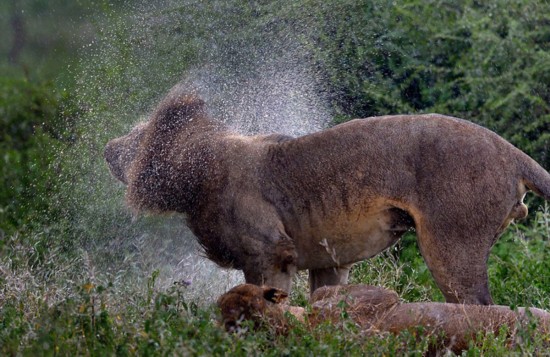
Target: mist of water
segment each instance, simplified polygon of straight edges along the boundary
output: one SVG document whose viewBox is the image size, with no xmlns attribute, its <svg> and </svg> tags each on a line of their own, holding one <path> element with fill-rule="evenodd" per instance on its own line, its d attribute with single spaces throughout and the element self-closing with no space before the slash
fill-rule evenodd
<svg viewBox="0 0 550 357">
<path fill-rule="evenodd" d="M 79 119 L 80 143 L 75 151 L 63 155 L 70 172 L 64 191 L 64 199 L 70 213 L 75 237 L 96 265 L 96 271 L 117 275 L 121 271 L 148 277 L 154 269 L 159 271 L 158 286 L 163 289 L 178 281 L 190 285 L 185 291 L 190 297 L 210 301 L 228 288 L 243 281 L 242 272 L 219 269 L 215 264 L 202 257 L 195 239 L 185 226 L 182 217 L 134 217 L 124 205 L 124 186 L 111 177 L 102 156 L 103 147 L 108 140 L 126 133 L 136 123 L 145 119 L 160 99 L 174 85 L 191 88 L 204 98 L 212 115 L 243 134 L 275 132 L 298 136 L 322 129 L 332 120 L 322 90 L 323 77 L 309 59 L 307 51 L 297 42 L 298 33 L 270 31 L 252 41 L 229 41 L 240 30 L 238 21 L 225 13 L 238 10 L 239 3 L 216 1 L 207 4 L 189 1 L 183 4 L 159 3 L 128 8 L 127 16 L 120 18 L 112 17 L 100 24 L 97 42 L 90 45 L 79 69 L 73 71 L 79 82 L 77 97 L 87 112 Z"/>
</svg>

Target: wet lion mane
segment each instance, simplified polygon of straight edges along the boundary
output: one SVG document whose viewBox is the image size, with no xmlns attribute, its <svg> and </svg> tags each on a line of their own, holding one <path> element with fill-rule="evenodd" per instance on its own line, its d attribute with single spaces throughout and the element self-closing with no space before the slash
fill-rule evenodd
<svg viewBox="0 0 550 357">
<path fill-rule="evenodd" d="M 145 132 L 138 152 L 129 172 L 128 187 L 126 198 L 128 205 L 137 212 L 144 211 L 155 213 L 170 211 L 183 211 L 195 204 L 198 186 L 204 176 L 197 168 L 197 162 L 203 162 L 203 166 L 208 166 L 208 151 L 201 139 L 206 139 L 209 133 L 218 133 L 223 126 L 209 119 L 203 100 L 194 95 L 169 95 L 158 106 L 152 115 L 150 120 L 144 128 Z M 194 140 L 186 142 L 182 139 L 200 130 L 202 135 L 194 136 Z M 194 154 L 181 155 L 182 143 Z M 202 146 L 204 150 L 195 150 Z M 179 153 L 179 157 L 172 157 Z"/>
</svg>

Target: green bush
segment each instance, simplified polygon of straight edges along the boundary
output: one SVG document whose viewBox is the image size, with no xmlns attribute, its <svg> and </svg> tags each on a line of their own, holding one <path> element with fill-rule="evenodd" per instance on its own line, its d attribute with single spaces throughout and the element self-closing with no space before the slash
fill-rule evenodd
<svg viewBox="0 0 550 357">
<path fill-rule="evenodd" d="M 550 28 L 547 24 L 550 6 L 546 1 L 512 1 L 500 0 L 483 3 L 471 0 L 453 1 L 442 0 L 405 2 L 383 1 L 340 2 L 322 6 L 317 11 L 321 30 L 309 39 L 315 61 L 325 71 L 335 111 L 342 119 L 386 114 L 422 112 L 436 112 L 470 119 L 496 131 L 533 157 L 545 167 L 550 167 L 549 145 L 550 133 L 550 86 L 548 62 L 550 58 Z"/>
<path fill-rule="evenodd" d="M 3 180 L 3 184 L 0 188 L 0 228 L 9 233 L 29 222 L 47 214 L 49 196 L 55 186 L 55 178 L 54 155 L 62 145 L 62 137 L 66 129 L 60 118 L 60 97 L 54 93 L 54 87 L 50 84 L 34 84 L 25 80 L 7 79 L 0 79 L 0 162 L 0 176 Z"/>
</svg>

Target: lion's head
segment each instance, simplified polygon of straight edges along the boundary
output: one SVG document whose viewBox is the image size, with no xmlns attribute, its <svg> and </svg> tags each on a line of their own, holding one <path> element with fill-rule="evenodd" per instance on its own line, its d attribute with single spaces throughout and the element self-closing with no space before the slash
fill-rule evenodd
<svg viewBox="0 0 550 357">
<path fill-rule="evenodd" d="M 240 323 L 247 320 L 252 320 L 257 328 L 262 322 L 267 321 L 278 330 L 284 325 L 283 310 L 279 304 L 287 299 L 288 294 L 281 290 L 273 287 L 259 286 L 251 284 L 242 284 L 233 288 L 219 298 L 217 303 L 221 311 L 223 323 L 227 331 L 236 331 Z"/>
<path fill-rule="evenodd" d="M 147 123 L 140 123 L 132 129 L 130 133 L 124 136 L 109 141 L 106 146 L 104 152 L 104 157 L 108 164 L 110 170 L 114 177 L 127 185 L 128 183 L 129 172 L 132 163 L 135 159 L 143 139 Z"/>
</svg>

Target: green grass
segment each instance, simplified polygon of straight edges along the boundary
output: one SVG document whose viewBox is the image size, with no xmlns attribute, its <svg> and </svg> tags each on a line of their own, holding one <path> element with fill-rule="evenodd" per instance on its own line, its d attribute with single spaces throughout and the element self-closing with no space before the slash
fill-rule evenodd
<svg viewBox="0 0 550 357">
<path fill-rule="evenodd" d="M 396 336 L 389 334 L 366 334 L 349 321 L 339 326 L 324 324 L 311 330 L 296 322 L 287 336 L 277 336 L 270 330 L 250 331 L 237 335 L 228 334 L 217 324 L 218 313 L 214 304 L 186 297 L 186 287 L 174 284 L 168 287 L 158 286 L 158 270 L 146 277 L 129 280 L 98 273 L 85 254 L 77 262 L 55 252 L 46 252 L 39 263 L 35 260 L 37 246 L 31 244 L 32 238 L 13 235 L 4 240 L 0 264 L 0 354 L 8 356 L 61 355 L 247 355 L 420 355 L 428 350 L 430 340 L 419 331 L 409 331 Z M 515 225 L 494 246 L 489 269 L 492 293 L 496 303 L 514 306 L 534 306 L 550 310 L 550 249 L 548 226 L 550 215 L 548 210 L 537 212 L 529 226 Z M 417 249 L 414 235 L 410 234 L 390 250 L 370 260 L 357 264 L 352 271 L 351 282 L 379 285 L 396 290 L 405 301 L 442 301 L 441 293 L 435 286 Z M 515 345 L 510 349 L 502 336 L 486 336 L 480 345 L 472 344 L 464 356 L 497 355 L 515 352 L 523 354 L 543 353 L 550 342 L 550 336 L 537 336 L 528 331 L 520 331 Z M 298 277 L 292 297 L 292 303 L 305 305 L 307 293 L 304 274 Z"/>
</svg>

